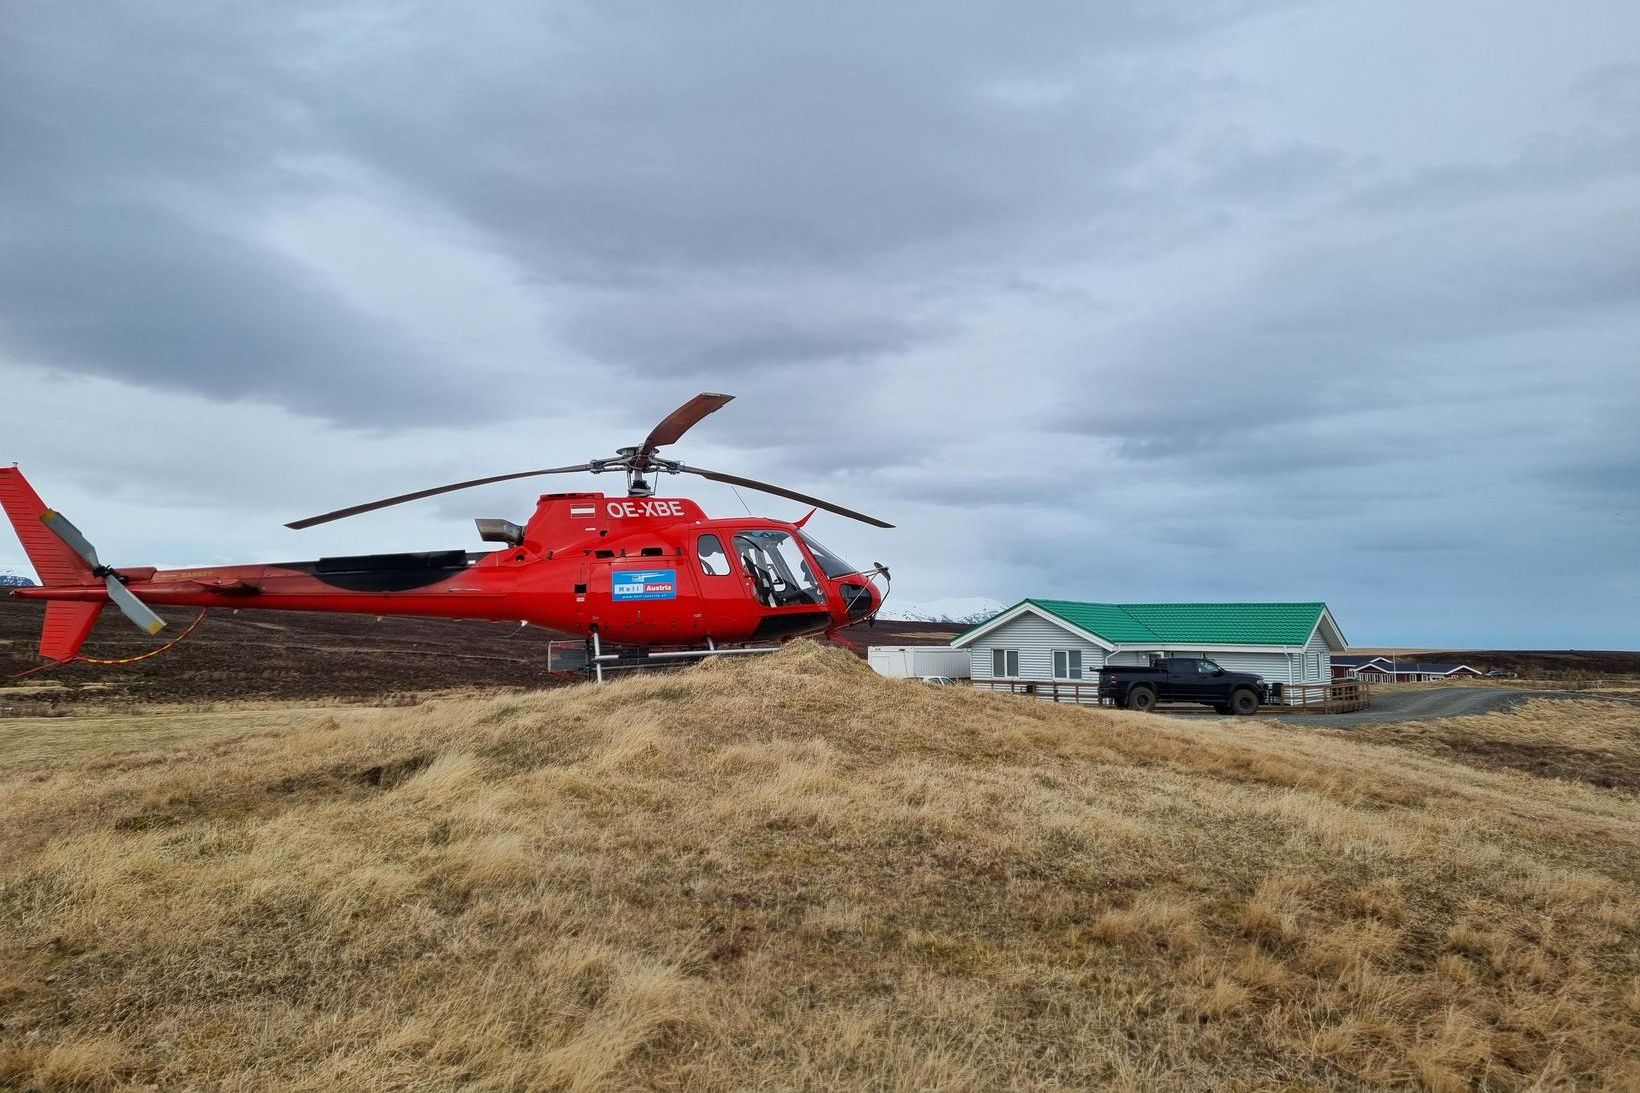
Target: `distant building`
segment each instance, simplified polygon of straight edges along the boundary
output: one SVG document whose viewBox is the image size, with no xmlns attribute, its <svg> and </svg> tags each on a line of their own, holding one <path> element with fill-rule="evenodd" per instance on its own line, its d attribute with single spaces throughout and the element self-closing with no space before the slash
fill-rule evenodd
<svg viewBox="0 0 1640 1093">
<path fill-rule="evenodd" d="M 1385 656 L 1347 656 L 1333 657 L 1332 670 L 1334 679 L 1355 679 L 1372 683 L 1394 683 L 1425 682 L 1449 679 L 1483 677 L 1485 673 L 1471 666 L 1460 664 L 1441 664 L 1402 660 Z"/>
<path fill-rule="evenodd" d="M 1228 670 L 1254 672 L 1272 683 L 1323 683 L 1333 679 L 1332 658 L 1349 647 L 1325 603 L 1112 604 L 1027 598 L 956 638 L 951 646 L 970 650 L 973 679 L 1020 679 L 1040 681 L 1094 680 L 1098 668 L 1108 665 L 1143 664 L 1156 655 L 1207 657 Z"/>
</svg>

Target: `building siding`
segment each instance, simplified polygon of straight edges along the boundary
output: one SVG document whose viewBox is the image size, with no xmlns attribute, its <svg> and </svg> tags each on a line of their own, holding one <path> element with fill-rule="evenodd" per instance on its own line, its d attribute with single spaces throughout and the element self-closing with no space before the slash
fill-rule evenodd
<svg viewBox="0 0 1640 1093">
<path fill-rule="evenodd" d="M 1296 658 L 1284 652 L 1275 651 L 1250 653 L 1244 652 L 1215 653 L 1209 650 L 1203 653 L 1228 671 L 1254 673 L 1268 682 L 1296 683 Z"/>
<path fill-rule="evenodd" d="M 1094 670 L 1104 664 L 1104 652 L 1100 647 L 1073 634 L 1058 625 L 1031 614 L 1025 614 L 987 634 L 970 646 L 972 675 L 975 680 L 994 678 L 992 653 L 996 649 L 1017 649 L 1019 653 L 1019 678 L 1037 680 L 1052 680 L 1052 654 L 1055 649 L 1080 650 L 1082 654 L 1084 680 L 1093 678 Z"/>
<path fill-rule="evenodd" d="M 1227 670 L 1254 673 L 1271 682 L 1294 682 L 1295 658 L 1284 652 L 1244 652 L 1216 651 L 1208 646 L 1199 649 L 1166 651 L 1154 650 L 1124 649 L 1111 653 L 1107 662 L 1113 665 L 1148 665 L 1152 656 L 1190 657 L 1211 659 Z"/>
<path fill-rule="evenodd" d="M 1326 682 L 1332 679 L 1331 662 L 1331 650 L 1322 635 L 1322 627 L 1318 626 L 1305 648 L 1305 674 L 1299 682 Z"/>
<path fill-rule="evenodd" d="M 1072 633 L 1062 624 L 1027 612 L 981 637 L 968 646 L 973 681 L 980 686 L 993 679 L 993 652 L 998 649 L 1013 649 L 1019 652 L 1019 672 L 1012 678 L 1040 682 L 1053 682 L 1053 652 L 1064 648 L 1082 652 L 1083 682 L 1095 683 L 1097 669 L 1106 665 L 1140 665 L 1149 663 L 1152 656 L 1208 657 L 1229 671 L 1254 673 L 1268 682 L 1287 684 L 1331 683 L 1331 652 L 1319 626 L 1301 651 L 1278 648 L 1252 651 L 1216 650 L 1210 646 L 1188 649 L 1149 649 L 1129 644 L 1107 654 L 1101 647 Z"/>
</svg>

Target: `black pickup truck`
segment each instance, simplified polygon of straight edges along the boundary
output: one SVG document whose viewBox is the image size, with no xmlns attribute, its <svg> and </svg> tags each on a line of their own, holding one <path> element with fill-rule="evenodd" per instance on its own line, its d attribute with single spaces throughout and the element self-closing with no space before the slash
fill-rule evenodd
<svg viewBox="0 0 1640 1093">
<path fill-rule="evenodd" d="M 1169 658 L 1156 660 L 1149 666 L 1107 666 L 1099 669 L 1099 695 L 1101 699 L 1111 699 L 1120 707 L 1148 712 L 1160 701 L 1203 703 L 1209 705 L 1222 714 L 1253 715 L 1272 697 L 1270 686 L 1258 675 L 1228 671 L 1206 658 Z"/>
</svg>

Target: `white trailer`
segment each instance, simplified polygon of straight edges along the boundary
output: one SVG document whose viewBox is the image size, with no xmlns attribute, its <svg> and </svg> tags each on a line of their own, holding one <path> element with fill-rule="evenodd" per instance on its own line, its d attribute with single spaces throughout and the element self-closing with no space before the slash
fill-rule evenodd
<svg viewBox="0 0 1640 1093">
<path fill-rule="evenodd" d="M 888 677 L 913 678 L 940 676 L 965 679 L 971 677 L 971 655 L 967 649 L 954 649 L 947 646 L 870 646 L 868 650 L 868 664 L 877 673 Z"/>
</svg>

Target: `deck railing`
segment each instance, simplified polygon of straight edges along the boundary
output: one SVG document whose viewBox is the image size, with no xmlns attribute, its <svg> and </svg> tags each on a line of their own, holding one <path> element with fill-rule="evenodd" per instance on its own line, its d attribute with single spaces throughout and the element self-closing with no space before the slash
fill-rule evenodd
<svg viewBox="0 0 1640 1093">
<path fill-rule="evenodd" d="M 975 688 L 1007 693 L 1033 696 L 1041 700 L 1089 705 L 1096 705 L 1100 703 L 1097 680 L 1077 681 L 1049 681 L 1001 678 L 984 678 L 970 680 Z"/>
<path fill-rule="evenodd" d="M 1370 706 L 1370 686 L 1354 679 L 1327 682 L 1294 684 L 1286 683 L 1281 685 L 1282 694 L 1269 708 L 1278 707 L 1295 712 L 1314 713 L 1341 713 L 1365 709 Z"/>
<path fill-rule="evenodd" d="M 1313 713 L 1339 713 L 1365 709 L 1370 706 L 1370 687 L 1356 680 L 1299 684 L 1281 683 L 1281 696 L 1262 707 L 1270 711 Z M 970 681 L 975 688 L 1034 697 L 1040 700 L 1085 705 L 1101 705 L 1098 680 L 1072 681 L 1050 681 L 1007 678 L 983 678 Z"/>
</svg>

